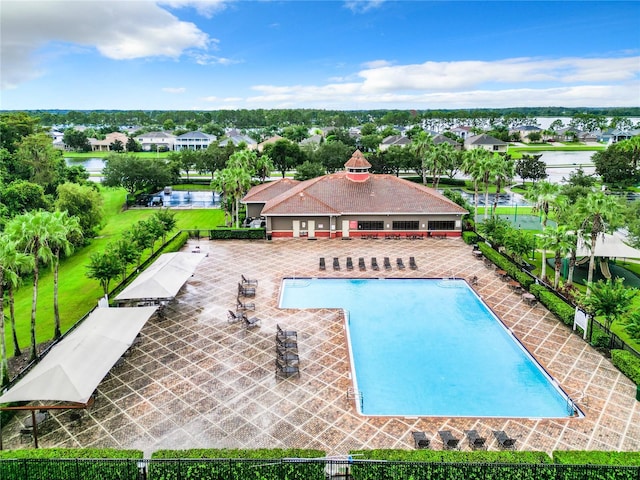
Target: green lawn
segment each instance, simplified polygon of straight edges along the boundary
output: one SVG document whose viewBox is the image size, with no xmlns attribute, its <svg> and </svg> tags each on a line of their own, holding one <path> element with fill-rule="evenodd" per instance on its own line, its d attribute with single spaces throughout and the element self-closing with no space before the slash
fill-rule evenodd
<svg viewBox="0 0 640 480">
<path fill-rule="evenodd" d="M 59 300 L 62 328 L 64 332 L 96 305 L 97 300 L 103 295 L 99 282 L 86 277 L 86 267 L 93 252 L 101 252 L 124 231 L 139 220 L 147 218 L 154 213 L 155 209 L 133 209 L 121 212 L 126 193 L 123 189 L 103 189 L 104 206 L 106 222 L 98 237 L 94 238 L 89 245 L 78 250 L 71 256 L 61 262 L 60 271 Z M 36 329 L 38 343 L 51 339 L 53 334 L 53 275 L 49 269 L 42 269 L 38 289 L 37 322 Z M 223 212 L 217 209 L 193 209 L 185 210 L 175 209 L 178 229 L 211 229 L 223 223 Z M 32 282 L 29 278 L 24 285 L 16 292 L 16 324 L 20 346 L 24 349 L 29 347 L 29 336 L 32 288 Z M 9 356 L 13 356 L 13 346 L 7 330 L 7 343 Z M 118 282 L 112 282 L 111 287 L 115 286 Z"/>
</svg>

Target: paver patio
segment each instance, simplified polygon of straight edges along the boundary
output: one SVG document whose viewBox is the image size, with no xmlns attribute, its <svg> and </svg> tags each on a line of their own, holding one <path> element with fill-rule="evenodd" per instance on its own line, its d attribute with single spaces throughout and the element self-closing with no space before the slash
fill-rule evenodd
<svg viewBox="0 0 640 480">
<path fill-rule="evenodd" d="M 53 411 L 39 433 L 40 447 L 110 447 L 143 449 L 147 455 L 160 448 L 316 448 L 336 456 L 354 449 L 381 448 L 413 448 L 412 430 L 423 430 L 431 436 L 433 448 L 443 448 L 436 432 L 448 429 L 461 438 L 464 430 L 474 429 L 489 439 L 489 449 L 498 449 L 490 430 L 503 430 L 517 438 L 516 449 L 551 451 L 561 449 L 637 450 L 640 446 L 640 403 L 635 400 L 635 385 L 603 357 L 541 306 L 529 307 L 459 239 L 389 240 L 290 239 L 273 241 L 189 241 L 186 252 L 198 244 L 207 256 L 167 310 L 166 320 L 155 316 L 143 327 L 141 344 L 134 346 L 122 365 L 114 368 L 99 386 L 95 404 L 77 421 L 70 420 L 71 411 Z M 351 385 L 342 314 L 335 310 L 281 310 L 277 307 L 282 277 L 478 277 L 476 291 L 583 410 L 586 418 L 544 419 L 361 417 L 345 393 Z M 298 332 L 301 377 L 276 379 L 274 342 L 276 323 Z M 234 308 L 240 274 L 258 279 L 255 315 L 263 319 L 260 327 L 251 329 L 227 321 L 227 310 Z M 4 448 L 29 448 L 33 440 L 19 432 L 27 413 L 20 413 L 2 430 Z M 366 271 L 344 269 L 346 257 L 366 258 Z M 409 256 L 415 256 L 418 269 L 397 270 L 394 259 L 401 256 L 407 265 Z M 393 269 L 386 271 L 381 262 L 386 255 L 392 259 Z M 342 270 L 332 270 L 332 257 L 340 257 Z M 371 270 L 370 257 L 377 257 L 380 271 Z M 319 271 L 318 258 L 327 258 L 327 270 Z"/>
</svg>

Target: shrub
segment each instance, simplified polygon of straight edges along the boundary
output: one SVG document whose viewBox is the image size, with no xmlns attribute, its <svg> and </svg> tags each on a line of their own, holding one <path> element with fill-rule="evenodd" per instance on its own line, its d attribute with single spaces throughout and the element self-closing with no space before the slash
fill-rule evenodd
<svg viewBox="0 0 640 480">
<path fill-rule="evenodd" d="M 626 376 L 633 381 L 636 385 L 640 386 L 640 359 L 630 352 L 625 350 L 615 349 L 611 351 L 611 358 L 614 365 Z M 635 464 L 640 465 L 640 462 Z M 639 451 L 637 455 L 640 455 Z"/>
<path fill-rule="evenodd" d="M 189 237 L 189 233 L 186 231 L 182 231 L 176 235 L 170 240 L 168 241 L 162 249 L 162 253 L 168 253 L 180 251 L 180 250 L 184 245 L 187 241 Z"/>
<path fill-rule="evenodd" d="M 192 449 L 179 451 L 173 450 L 161 450 L 153 453 L 149 468 L 149 478 L 157 478 L 165 480 L 179 479 L 184 480 L 199 480 L 205 478 L 224 478 L 235 479 L 258 478 L 262 480 L 278 480 L 284 478 L 292 480 L 324 480 L 325 462 L 300 463 L 284 460 L 290 458 L 316 458 L 325 456 L 325 452 L 316 450 L 282 449 L 237 450 L 227 449 Z M 207 462 L 199 462 L 198 459 L 207 459 Z M 230 458 L 237 459 L 230 463 Z"/>
<path fill-rule="evenodd" d="M 476 244 L 478 241 L 479 237 L 475 232 L 469 231 L 464 231 L 462 234 L 462 238 L 465 243 L 470 245 L 472 244 Z"/>
<path fill-rule="evenodd" d="M 640 451 L 630 452 L 608 451 L 553 451 L 553 458 L 554 462 L 560 464 L 585 465 L 607 465 L 630 466 L 640 466 Z"/>
<path fill-rule="evenodd" d="M 600 329 L 598 328 L 594 328 L 591 335 L 591 345 L 595 348 L 599 350 L 605 350 L 609 348 L 610 342 L 610 336 Z"/>
<path fill-rule="evenodd" d="M 534 279 L 529 275 L 521 270 L 521 267 L 508 258 L 503 255 L 492 248 L 487 243 L 480 242 L 479 247 L 485 257 L 489 259 L 501 269 L 505 270 L 509 276 L 513 278 L 521 284 L 523 288 L 529 290 L 530 286 L 534 283 Z"/>
<path fill-rule="evenodd" d="M 563 300 L 556 296 L 553 292 L 543 285 L 535 284 L 530 286 L 530 292 L 536 296 L 542 304 L 559 318 L 565 325 L 572 326 L 576 308 L 568 304 Z"/>
<path fill-rule="evenodd" d="M 137 461 L 143 457 L 143 452 L 135 450 L 95 449 L 37 449 L 0 451 L 0 477 L 4 480 L 20 480 L 29 479 L 52 478 L 64 480 L 69 479 L 87 479 L 116 480 L 127 479 L 134 480 L 138 478 L 138 473 Z"/>
<path fill-rule="evenodd" d="M 220 229 L 210 230 L 210 238 L 213 240 L 240 239 L 255 239 L 253 240 L 265 239 L 266 235 L 266 230 L 263 228 L 241 229 Z"/>
</svg>

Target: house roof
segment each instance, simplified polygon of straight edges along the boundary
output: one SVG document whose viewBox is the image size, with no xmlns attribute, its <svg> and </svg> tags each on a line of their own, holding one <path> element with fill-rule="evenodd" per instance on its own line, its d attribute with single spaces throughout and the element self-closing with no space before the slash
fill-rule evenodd
<svg viewBox="0 0 640 480">
<path fill-rule="evenodd" d="M 175 138 L 175 135 L 172 134 L 167 132 L 161 132 L 155 131 L 153 132 L 149 132 L 138 135 L 137 139 L 138 138 L 156 138 L 160 137 L 167 138 Z"/>
<path fill-rule="evenodd" d="M 269 200 L 292 188 L 301 182 L 297 180 L 285 177 L 277 181 L 269 182 L 255 186 L 247 193 L 243 199 L 243 203 L 264 203 Z"/>
<path fill-rule="evenodd" d="M 505 146 L 509 144 L 486 134 L 481 134 L 475 136 L 469 137 L 465 142 L 465 144 L 470 145 L 496 145 Z"/>
<path fill-rule="evenodd" d="M 386 137 L 382 140 L 382 145 L 386 145 L 390 146 L 395 145 L 401 145 L 399 146 L 407 145 L 411 143 L 411 141 L 408 137 L 400 135 L 394 135 Z"/>
<path fill-rule="evenodd" d="M 442 134 L 438 134 L 433 137 L 433 143 L 436 145 L 443 143 L 448 143 L 452 145 L 452 146 L 456 146 L 460 145 L 454 140 Z"/>
<path fill-rule="evenodd" d="M 176 140 L 185 139 L 215 139 L 215 136 L 211 135 L 198 131 L 191 131 L 178 136 Z"/>
<path fill-rule="evenodd" d="M 458 215 L 466 213 L 466 210 L 451 201 L 435 190 L 391 175 L 378 175 L 372 174 L 363 182 L 354 182 L 349 179 L 347 172 L 339 172 L 305 181 L 293 186 L 289 183 L 282 193 L 269 199 L 267 193 L 263 189 L 265 204 L 261 214 L 267 216 L 337 214 L 454 214 Z M 257 196 L 252 189 L 243 200 L 244 203 L 254 200 Z M 284 182 L 285 178 L 275 183 Z"/>
<path fill-rule="evenodd" d="M 361 150 L 356 150 L 350 159 L 343 165 L 347 168 L 355 168 L 359 169 L 366 168 L 371 168 L 372 165 L 368 162 L 364 156 L 360 151 Z"/>
</svg>

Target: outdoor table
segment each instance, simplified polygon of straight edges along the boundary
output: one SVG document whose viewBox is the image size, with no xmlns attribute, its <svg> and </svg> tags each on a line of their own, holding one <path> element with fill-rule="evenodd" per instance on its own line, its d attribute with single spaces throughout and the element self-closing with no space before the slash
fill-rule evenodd
<svg viewBox="0 0 640 480">
<path fill-rule="evenodd" d="M 482 251 L 478 250 L 473 250 L 472 252 L 474 256 L 478 259 L 480 259 L 484 256 L 483 255 Z"/>
<path fill-rule="evenodd" d="M 519 291 L 521 288 L 521 287 L 520 283 L 514 280 L 513 280 L 508 283 L 509 288 L 510 288 L 515 291 Z"/>
<path fill-rule="evenodd" d="M 507 276 L 507 272 L 504 270 L 498 269 L 500 270 L 496 270 L 496 275 L 502 278 L 505 278 Z"/>
<path fill-rule="evenodd" d="M 529 293 L 523 293 L 522 296 L 523 301 L 528 304 L 530 305 L 534 305 L 536 302 L 536 298 L 533 294 Z"/>
</svg>

